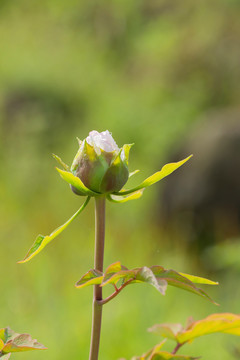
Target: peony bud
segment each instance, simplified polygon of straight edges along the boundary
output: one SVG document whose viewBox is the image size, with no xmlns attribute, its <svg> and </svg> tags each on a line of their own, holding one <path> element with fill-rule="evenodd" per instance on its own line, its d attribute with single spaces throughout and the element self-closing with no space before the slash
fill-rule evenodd
<svg viewBox="0 0 240 360">
<path fill-rule="evenodd" d="M 128 158 L 131 145 L 124 145 L 120 150 L 118 147 L 110 132 L 107 130 L 100 133 L 96 131 L 91 131 L 86 139 L 79 143 L 79 149 L 75 157 L 71 168 L 71 172 L 80 179 L 87 188 L 98 193 L 112 193 L 121 190 L 124 185 L 127 181 L 129 176 L 128 165 Z M 72 191 L 79 195 L 83 195 L 80 191 L 71 185 Z"/>
</svg>

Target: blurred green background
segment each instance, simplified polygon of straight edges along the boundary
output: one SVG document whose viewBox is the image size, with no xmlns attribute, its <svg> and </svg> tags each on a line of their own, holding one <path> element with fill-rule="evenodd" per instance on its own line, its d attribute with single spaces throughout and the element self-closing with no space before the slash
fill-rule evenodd
<svg viewBox="0 0 240 360">
<path fill-rule="evenodd" d="M 0 1 L 0 151 L 1 166 L 0 189 L 0 212 L 1 224 L 0 241 L 1 263 L 0 327 L 11 326 L 16 332 L 28 332 L 49 348 L 47 352 L 16 354 L 13 359 L 87 359 L 90 337 L 92 289 L 75 290 L 74 284 L 93 264 L 94 228 L 94 212 L 93 201 L 72 226 L 28 264 L 20 265 L 15 263 L 23 257 L 38 233 L 47 234 L 62 223 L 76 211 L 83 199 L 74 195 L 56 173 L 51 153 L 57 153 L 69 165 L 77 150 L 76 137 L 85 138 L 91 130 L 110 130 L 119 146 L 125 143 L 135 143 L 130 159 L 130 170 L 141 168 L 141 173 L 135 177 L 137 182 L 158 169 L 196 124 L 200 123 L 205 115 L 214 110 L 219 112 L 239 107 L 240 0 L 183 0 L 125 0 L 117 1 L 35 0 Z M 221 281 L 219 287 L 207 289 L 213 298 L 222 305 L 217 307 L 199 297 L 169 287 L 164 298 L 149 286 L 138 285 L 127 288 L 104 309 L 100 359 L 111 360 L 141 354 L 161 340 L 146 331 L 153 324 L 163 322 L 185 322 L 189 316 L 199 319 L 215 312 L 239 312 L 240 289 L 238 285 L 240 268 L 237 261 L 240 250 L 237 242 L 216 245 L 213 251 L 191 254 L 187 245 L 176 234 L 174 240 L 158 226 L 156 219 L 156 204 L 161 201 L 161 183 L 145 192 L 141 200 L 120 205 L 108 204 L 105 266 L 118 260 L 128 267 L 157 264 Z M 186 346 L 185 353 L 209 359 L 234 359 L 233 350 L 239 339 L 226 335 L 211 335 Z M 204 266 L 208 261 L 218 266 Z"/>
</svg>

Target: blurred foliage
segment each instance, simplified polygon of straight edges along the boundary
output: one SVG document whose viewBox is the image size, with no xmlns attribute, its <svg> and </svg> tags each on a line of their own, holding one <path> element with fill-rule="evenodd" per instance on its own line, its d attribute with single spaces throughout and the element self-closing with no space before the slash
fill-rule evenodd
<svg viewBox="0 0 240 360">
<path fill-rule="evenodd" d="M 94 228 L 92 204 L 72 227 L 40 256 L 31 263 L 21 266 L 16 264 L 38 233 L 48 234 L 79 208 L 80 197 L 75 197 L 54 171 L 55 164 L 51 157 L 52 152 L 59 154 L 69 164 L 78 148 L 74 137 L 85 138 L 90 130 L 110 130 L 119 145 L 136 142 L 130 160 L 130 170 L 143 169 L 136 177 L 136 182 L 160 168 L 166 154 L 181 141 L 186 133 L 208 110 L 239 106 L 240 4 L 238 0 L 193 1 L 159 0 L 106 1 L 46 0 L 39 1 L 29 0 L 2 1 L 0 3 L 0 149 L 1 171 L 0 183 L 1 249 L 1 289 L 0 306 L 1 324 L 34 334 L 48 347 L 47 359 L 65 359 L 66 355 L 60 348 L 68 349 L 68 358 L 87 358 L 91 323 L 91 290 L 76 291 L 73 284 L 92 264 Z M 145 329 L 157 322 L 169 321 L 180 322 L 190 315 L 199 318 L 216 311 L 213 305 L 170 288 L 165 298 L 159 298 L 153 289 L 146 294 L 139 288 L 133 287 L 109 304 L 104 312 L 101 358 L 110 360 L 143 352 L 154 345 L 152 337 L 145 333 Z M 106 252 L 106 264 L 119 260 L 130 267 L 157 264 L 181 271 L 206 275 L 197 271 L 194 259 L 190 259 L 183 245 L 176 238 L 174 247 L 168 245 L 168 237 L 159 233 L 151 221 L 154 215 L 151 210 L 157 191 L 153 189 L 138 202 L 120 205 L 108 204 Z M 208 342 L 187 345 L 192 354 L 198 353 L 208 358 L 215 358 L 219 347 L 218 360 L 230 358 L 228 343 L 214 336 Z M 230 283 L 225 270 L 222 287 L 210 294 L 221 304 L 221 311 L 239 312 L 239 290 L 234 284 L 229 295 L 224 290 L 224 284 Z M 24 359 L 41 359 L 43 354 L 24 354 Z M 213 280 L 220 280 L 212 273 Z"/>
</svg>

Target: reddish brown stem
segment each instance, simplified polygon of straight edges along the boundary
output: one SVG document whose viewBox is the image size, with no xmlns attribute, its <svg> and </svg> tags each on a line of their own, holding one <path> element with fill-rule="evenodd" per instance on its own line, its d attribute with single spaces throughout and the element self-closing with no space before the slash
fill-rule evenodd
<svg viewBox="0 0 240 360">
<path fill-rule="evenodd" d="M 102 272 L 103 272 L 104 247 L 105 231 L 105 196 L 104 195 L 95 198 L 95 253 L 94 268 Z M 89 360 L 98 360 L 99 349 L 100 341 L 101 328 L 102 312 L 102 303 L 101 305 L 102 297 L 102 288 L 98 285 L 94 285 L 93 306 L 92 331 L 91 338 L 91 342 Z"/>
<path fill-rule="evenodd" d="M 178 343 L 172 352 L 172 354 L 176 354 L 179 349 L 183 344 Z"/>
<path fill-rule="evenodd" d="M 114 298 L 129 284 L 132 280 L 133 279 L 130 279 L 119 288 L 117 288 L 115 292 L 106 298 L 99 301 L 98 300 L 98 304 L 103 305 L 104 305 Z"/>
</svg>

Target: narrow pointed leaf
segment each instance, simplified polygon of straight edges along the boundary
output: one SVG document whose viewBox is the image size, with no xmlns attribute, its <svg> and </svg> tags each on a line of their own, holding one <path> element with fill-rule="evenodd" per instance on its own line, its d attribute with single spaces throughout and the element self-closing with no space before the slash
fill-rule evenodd
<svg viewBox="0 0 240 360">
<path fill-rule="evenodd" d="M 142 196 L 144 189 L 141 189 L 129 195 L 125 196 L 118 196 L 109 194 L 107 197 L 108 200 L 114 203 L 124 203 L 131 200 L 135 200 L 140 198 Z"/>
<path fill-rule="evenodd" d="M 43 250 L 46 245 L 59 235 L 62 231 L 66 229 L 70 224 L 84 209 L 88 203 L 90 199 L 90 197 L 88 197 L 84 203 L 74 215 L 66 222 L 55 230 L 49 235 L 48 236 L 38 235 L 34 243 L 23 260 L 22 260 L 17 263 L 24 263 L 30 260 L 31 259 L 41 251 Z"/>
<path fill-rule="evenodd" d="M 103 275 L 100 271 L 92 269 L 86 273 L 76 284 L 75 286 L 78 288 L 82 288 L 90 285 L 94 285 L 101 284 L 103 279 Z"/>
<path fill-rule="evenodd" d="M 213 285 L 219 285 L 219 283 L 205 278 L 192 275 L 187 274 L 185 273 L 179 272 L 179 274 L 185 277 L 192 282 L 196 284 L 200 284 Z"/>
<path fill-rule="evenodd" d="M 114 194 L 121 195 L 126 195 L 141 189 L 148 187 L 161 180 L 172 173 L 186 162 L 193 156 L 191 155 L 185 159 L 181 161 L 164 165 L 161 170 L 152 175 L 146 179 L 140 184 L 134 188 L 128 190 L 124 190 L 116 193 Z"/>
<path fill-rule="evenodd" d="M 56 168 L 60 175 L 64 180 L 75 188 L 81 193 L 84 195 L 89 196 L 98 196 L 99 194 L 87 188 L 80 179 L 76 176 L 74 176 L 71 172 L 60 170 L 62 169 Z"/>
<path fill-rule="evenodd" d="M 67 171 L 69 171 L 69 169 L 70 169 L 68 165 L 64 163 L 62 159 L 57 155 L 56 154 L 52 154 L 52 155 L 59 164 Z"/>
</svg>

